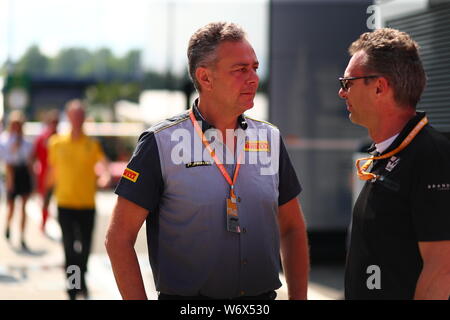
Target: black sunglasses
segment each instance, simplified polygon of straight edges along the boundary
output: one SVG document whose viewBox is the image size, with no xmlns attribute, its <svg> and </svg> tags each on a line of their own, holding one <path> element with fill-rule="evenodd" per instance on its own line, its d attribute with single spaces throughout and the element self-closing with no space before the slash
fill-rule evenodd
<svg viewBox="0 0 450 320">
<path fill-rule="evenodd" d="M 349 87 L 348 86 L 349 81 L 351 80 L 364 79 L 374 78 L 381 77 L 378 75 L 369 75 L 369 76 L 351 77 L 339 77 L 339 80 L 342 90 L 347 91 Z"/>
</svg>

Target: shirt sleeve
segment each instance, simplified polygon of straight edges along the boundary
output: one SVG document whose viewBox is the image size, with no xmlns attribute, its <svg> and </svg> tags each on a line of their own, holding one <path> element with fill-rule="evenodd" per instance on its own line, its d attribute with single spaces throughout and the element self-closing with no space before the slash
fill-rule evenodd
<svg viewBox="0 0 450 320">
<path fill-rule="evenodd" d="M 53 166 L 55 165 L 55 161 L 56 161 L 55 157 L 56 157 L 55 151 L 55 147 L 57 139 L 57 135 L 55 135 L 51 137 L 50 138 L 48 141 L 48 152 L 47 159 L 49 164 Z"/>
<path fill-rule="evenodd" d="M 416 172 L 417 176 L 412 193 L 412 214 L 413 224 L 419 241 L 439 241 L 450 240 L 450 145 L 446 145 L 448 148 L 433 148 L 432 152 L 421 152 Z"/>
<path fill-rule="evenodd" d="M 279 173 L 279 190 L 278 205 L 280 206 L 288 202 L 301 193 L 302 188 L 297 177 L 295 170 L 293 167 L 282 138 L 280 137 L 280 150 Z"/>
<path fill-rule="evenodd" d="M 153 132 L 146 132 L 141 135 L 138 141 L 136 148 L 115 190 L 115 193 L 152 212 L 158 211 L 160 198 L 163 191 L 163 181 L 160 161 L 157 143 Z"/>
</svg>

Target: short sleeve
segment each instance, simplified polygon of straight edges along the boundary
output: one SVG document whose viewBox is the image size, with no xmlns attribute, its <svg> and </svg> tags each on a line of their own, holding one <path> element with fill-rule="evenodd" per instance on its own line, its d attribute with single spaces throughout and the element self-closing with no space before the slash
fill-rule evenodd
<svg viewBox="0 0 450 320">
<path fill-rule="evenodd" d="M 423 152 L 420 156 L 420 160 L 415 171 L 417 176 L 412 193 L 412 217 L 415 230 L 419 241 L 437 241 L 450 240 L 450 147 L 446 148 L 434 148 L 433 152 Z"/>
<path fill-rule="evenodd" d="M 293 167 L 282 138 L 280 137 L 280 150 L 279 173 L 279 192 L 278 205 L 280 206 L 288 202 L 301 193 L 302 188 L 299 182 L 294 168 Z"/>
<path fill-rule="evenodd" d="M 56 155 L 55 151 L 57 139 L 57 135 L 53 135 L 53 136 L 49 138 L 48 143 L 48 156 L 47 154 L 48 159 L 47 159 L 49 164 L 53 166 L 55 165 L 55 161 L 56 161 L 55 157 Z"/>
<path fill-rule="evenodd" d="M 138 141 L 136 148 L 115 190 L 115 193 L 152 212 L 158 211 L 160 198 L 163 191 L 163 182 L 159 155 L 157 143 L 153 132 L 146 132 L 141 135 Z"/>
</svg>

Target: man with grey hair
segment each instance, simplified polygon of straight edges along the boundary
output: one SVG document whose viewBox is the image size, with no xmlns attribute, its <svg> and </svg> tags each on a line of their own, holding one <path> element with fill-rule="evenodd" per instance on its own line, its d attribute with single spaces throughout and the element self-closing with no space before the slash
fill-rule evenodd
<svg viewBox="0 0 450 320">
<path fill-rule="evenodd" d="M 450 292 L 450 141 L 430 126 L 424 112 L 416 111 L 416 106 L 424 89 L 426 80 L 424 71 L 419 55 L 417 43 L 407 34 L 394 29 L 384 28 L 363 34 L 348 48 L 352 57 L 340 82 L 339 96 L 345 99 L 350 120 L 354 123 L 366 127 L 374 143 L 371 149 L 372 156 L 357 160 L 358 176 L 366 182 L 354 206 L 350 247 L 347 259 L 345 282 L 345 295 L 347 299 L 449 299 Z M 360 160 L 366 160 L 365 165 L 359 166 Z"/>
<path fill-rule="evenodd" d="M 256 72 L 259 64 L 254 51 L 241 28 L 234 24 L 221 22 L 209 24 L 198 30 L 190 39 L 188 51 L 189 71 L 199 95 L 191 110 L 153 126 L 141 135 L 135 151 L 116 190 L 118 197 L 107 236 L 106 245 L 118 287 L 124 299 L 147 299 L 134 247 L 138 231 L 146 220 L 149 255 L 159 299 L 274 299 L 279 286 L 280 250 L 290 299 L 306 299 L 309 262 L 305 224 L 297 196 L 302 191 L 277 128 L 270 124 L 252 119 L 242 113 L 252 107 L 259 80 Z M 263 161 L 249 161 L 257 158 L 269 160 L 270 167 Z"/>
</svg>

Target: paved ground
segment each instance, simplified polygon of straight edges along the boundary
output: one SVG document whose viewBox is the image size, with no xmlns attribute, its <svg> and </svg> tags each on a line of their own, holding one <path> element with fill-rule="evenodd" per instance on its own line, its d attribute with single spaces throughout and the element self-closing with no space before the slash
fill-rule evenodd
<svg viewBox="0 0 450 320">
<path fill-rule="evenodd" d="M 19 212 L 16 213 L 12 230 L 12 237 L 8 243 L 4 237 L 5 211 L 4 200 L 0 205 L 0 300 L 14 300 L 18 299 L 29 300 L 60 300 L 67 299 L 65 291 L 65 277 L 63 265 L 63 250 L 60 241 L 60 228 L 53 217 L 48 221 L 47 232 L 48 236 L 43 235 L 39 229 L 40 217 L 39 202 L 38 198 L 32 198 L 28 205 L 28 219 L 26 241 L 31 251 L 27 252 L 20 249 L 19 230 Z M 110 216 L 116 197 L 110 192 L 100 192 L 97 196 L 97 214 L 92 254 L 89 263 L 89 271 L 87 275 L 87 282 L 90 289 L 91 299 L 112 300 L 120 298 L 103 244 Z M 342 299 L 343 267 L 338 265 L 323 265 L 321 266 L 312 266 L 310 278 L 309 299 L 319 300 Z M 147 258 L 144 227 L 137 239 L 136 247 L 149 299 L 156 299 L 156 292 L 153 284 L 151 272 Z M 282 277 L 283 286 L 278 290 L 278 299 L 282 300 L 287 298 L 286 286 Z M 51 213 L 55 214 L 54 204 Z"/>
</svg>

